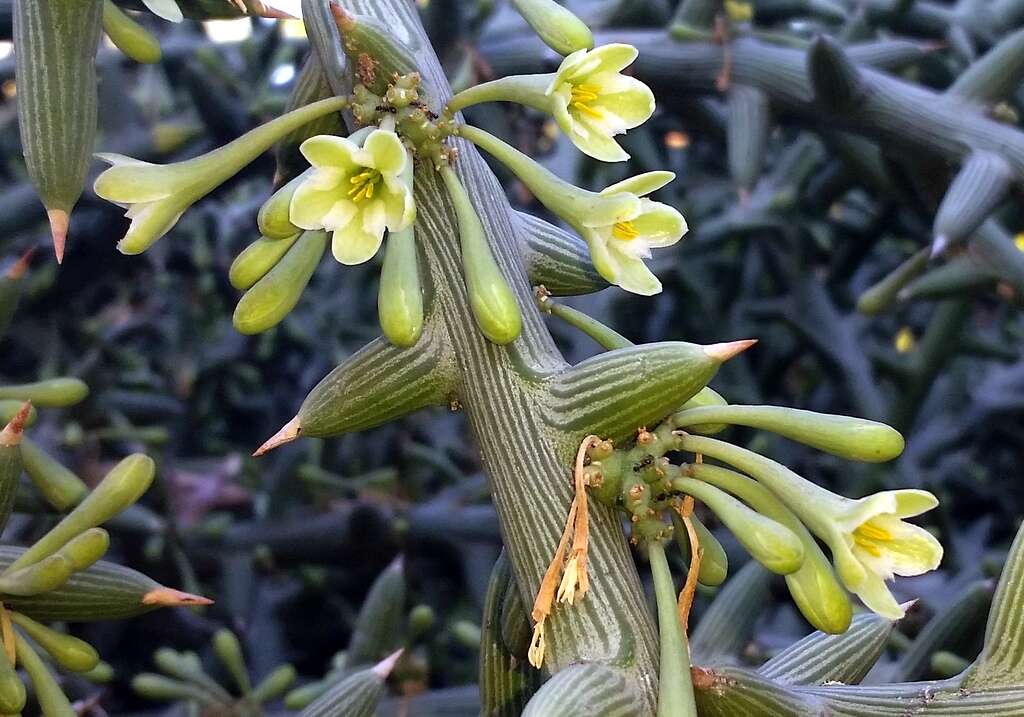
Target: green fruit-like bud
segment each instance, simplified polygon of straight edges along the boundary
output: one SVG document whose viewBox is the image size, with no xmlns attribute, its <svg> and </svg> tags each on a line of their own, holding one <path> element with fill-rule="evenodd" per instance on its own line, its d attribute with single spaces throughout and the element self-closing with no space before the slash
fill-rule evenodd
<svg viewBox="0 0 1024 717">
<path fill-rule="evenodd" d="M 12 620 L 16 624 L 41 647 L 63 668 L 75 672 L 86 672 L 95 668 L 99 663 L 99 655 L 91 645 L 75 637 L 57 631 L 34 620 L 14 611 L 11 615 Z"/>
<path fill-rule="evenodd" d="M 16 632 L 16 654 L 19 665 L 24 669 L 32 683 L 41 713 L 47 717 L 77 717 L 77 713 L 71 705 L 62 689 L 48 668 L 26 639 Z"/>
<path fill-rule="evenodd" d="M 274 670 L 255 687 L 252 693 L 252 699 L 257 703 L 263 703 L 277 698 L 287 690 L 296 679 L 296 669 L 291 665 L 286 664 L 278 667 Z"/>
<path fill-rule="evenodd" d="M 301 230 L 286 238 L 276 239 L 261 237 L 249 245 L 238 255 L 232 263 L 229 270 L 229 281 L 234 288 L 241 291 L 247 291 L 273 269 L 282 258 L 301 236 Z"/>
<path fill-rule="evenodd" d="M 672 487 L 676 491 L 692 495 L 705 503 L 724 523 L 753 557 L 772 572 L 784 575 L 794 572 L 800 568 L 804 559 L 804 548 L 799 538 L 785 526 L 756 512 L 717 488 L 691 478 L 677 478 L 672 481 Z"/>
<path fill-rule="evenodd" d="M 106 552 L 109 546 L 110 538 L 106 530 L 97 527 L 85 531 L 68 542 L 57 554 L 62 555 L 70 560 L 74 571 L 79 571 L 87 568 L 100 559 Z"/>
<path fill-rule="evenodd" d="M 588 26 L 570 11 L 552 0 L 513 0 L 512 5 L 540 37 L 546 45 L 562 55 L 566 55 L 581 49 L 591 49 L 594 45 L 594 38 Z"/>
<path fill-rule="evenodd" d="M 705 387 L 686 402 L 680 410 L 683 411 L 694 408 L 713 406 L 725 406 L 729 403 L 719 394 L 709 387 Z M 690 429 L 695 432 L 706 435 L 711 435 L 719 433 L 728 426 L 724 423 L 713 423 L 693 426 Z"/>
<path fill-rule="evenodd" d="M 435 614 L 433 609 L 429 605 L 421 604 L 416 606 L 410 611 L 408 621 L 409 629 L 412 639 L 416 639 L 424 635 L 431 630 L 435 621 Z"/>
<path fill-rule="evenodd" d="M 55 553 L 80 534 L 104 522 L 134 503 L 148 488 L 155 475 L 155 463 L 148 457 L 141 454 L 134 454 L 124 459 L 108 473 L 96 487 L 76 508 L 26 551 L 7 569 L 6 574 L 35 563 Z"/>
<path fill-rule="evenodd" d="M 0 711 L 8 715 L 19 714 L 25 705 L 26 699 L 26 692 L 24 684 L 9 660 L 5 650 L 0 650 Z"/>
<path fill-rule="evenodd" d="M 236 684 L 243 694 L 247 695 L 253 692 L 241 646 L 237 637 L 234 633 L 226 629 L 221 629 L 215 634 L 212 642 L 213 650 L 215 654 L 231 675 Z"/>
<path fill-rule="evenodd" d="M 767 430 L 844 458 L 868 462 L 884 462 L 899 456 L 904 448 L 904 440 L 901 434 L 890 426 L 870 420 L 782 407 L 725 405 L 689 409 L 675 415 L 672 420 L 675 427 L 690 427 L 705 422 L 718 422 L 741 425 Z"/>
<path fill-rule="evenodd" d="M 131 684 L 133 690 L 141 696 L 147 699 L 161 701 L 196 701 L 202 704 L 210 701 L 210 696 L 198 686 L 190 684 L 160 675 L 151 673 L 141 673 L 133 678 Z"/>
<path fill-rule="evenodd" d="M 522 319 L 514 294 L 502 274 L 491 252 L 483 226 L 462 183 L 450 166 L 442 169 L 442 176 L 456 212 L 459 226 L 464 275 L 473 313 L 478 325 L 485 336 L 498 345 L 510 343 L 519 336 L 522 326 Z"/>
<path fill-rule="evenodd" d="M 0 576 L 0 594 L 23 597 L 36 595 L 52 591 L 65 583 L 73 572 L 73 566 L 69 558 L 59 554 L 50 555 L 35 563 Z"/>
<path fill-rule="evenodd" d="M 159 41 L 145 28 L 118 8 L 112 0 L 104 0 L 102 27 L 113 44 L 127 56 L 138 63 L 153 64 L 160 62 L 162 53 Z"/>
<path fill-rule="evenodd" d="M 59 511 L 65 512 L 81 502 L 89 492 L 88 486 L 76 475 L 27 437 L 21 443 L 21 453 L 25 471 L 35 487 L 47 502 Z"/>
<path fill-rule="evenodd" d="M 296 190 L 302 182 L 308 178 L 313 170 L 307 170 L 278 189 L 263 205 L 259 211 L 257 218 L 258 227 L 262 235 L 268 239 L 285 239 L 300 234 L 302 230 L 294 225 L 290 219 L 290 210 L 291 202 Z"/>
<path fill-rule="evenodd" d="M 80 379 L 69 377 L 60 377 L 27 384 L 4 386 L 0 387 L 0 399 L 16 399 L 22 401 L 31 401 L 33 405 L 42 408 L 58 408 L 72 406 L 82 401 L 89 394 L 89 387 Z"/>
<path fill-rule="evenodd" d="M 406 586 L 403 560 L 400 555 L 376 578 L 367 595 L 358 615 L 348 647 L 347 664 L 357 666 L 375 662 L 395 649 L 401 643 L 405 609 Z"/>
<path fill-rule="evenodd" d="M 702 554 L 698 575 L 698 582 L 706 586 L 714 587 L 723 584 L 728 574 L 728 557 L 720 542 L 695 515 L 691 515 L 689 519 L 693 525 Z M 672 517 L 675 538 L 685 560 L 689 561 L 691 553 L 691 546 L 688 532 L 681 518 L 673 510 Z"/>
<path fill-rule="evenodd" d="M 94 668 L 86 672 L 81 673 L 81 677 L 95 684 L 106 684 L 112 681 L 115 676 L 115 672 L 112 666 L 106 662 L 100 661 Z"/>
<path fill-rule="evenodd" d="M 472 622 L 465 620 L 459 620 L 452 623 L 450 630 L 452 635 L 457 643 L 469 649 L 475 650 L 479 648 L 481 635 L 481 631 L 480 626 Z"/>
<path fill-rule="evenodd" d="M 322 231 L 306 231 L 271 270 L 245 293 L 239 302 L 233 316 L 233 323 L 237 330 L 245 334 L 256 334 L 276 326 L 295 306 L 319 263 L 327 246 L 327 234 Z"/>
<path fill-rule="evenodd" d="M 420 281 L 413 225 L 405 230 L 389 234 L 386 244 L 378 297 L 378 308 L 380 324 L 385 337 L 394 345 L 401 348 L 413 346 L 421 335 L 424 320 L 422 291 Z"/>
</svg>

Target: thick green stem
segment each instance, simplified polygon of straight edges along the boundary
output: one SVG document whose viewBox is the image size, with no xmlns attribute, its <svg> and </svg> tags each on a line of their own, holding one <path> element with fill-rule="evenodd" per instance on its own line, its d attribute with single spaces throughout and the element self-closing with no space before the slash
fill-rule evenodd
<svg viewBox="0 0 1024 717">
<path fill-rule="evenodd" d="M 460 154 L 453 167 L 472 198 L 496 263 L 514 295 L 522 315 L 522 334 L 508 346 L 497 346 L 484 338 L 473 317 L 462 271 L 458 229 L 452 205 L 433 166 L 418 166 L 414 194 L 418 209 L 416 236 L 423 253 L 423 279 L 430 289 L 421 342 L 433 335 L 455 349 L 449 357 L 454 396 L 464 409 L 487 471 L 506 547 L 525 604 L 531 604 L 558 539 L 572 498 L 570 469 L 579 439 L 545 419 L 549 409 L 538 381 L 567 369 L 545 327 L 523 267 L 508 201 L 496 178 L 469 143 L 456 141 Z M 603 662 L 619 668 L 644 702 L 643 715 L 653 715 L 657 681 L 656 634 L 621 527 L 613 513 L 595 504 L 590 513 L 591 590 L 574 606 L 556 610 L 548 621 L 545 667 L 554 672 L 581 661 Z M 392 28 L 396 37 L 420 49 L 416 59 L 432 109 L 440 110 L 450 91 L 442 69 L 424 33 L 414 4 L 403 0 L 345 0 L 345 9 L 373 17 Z"/>
<path fill-rule="evenodd" d="M 690 676 L 690 661 L 686 636 L 682 628 L 677 610 L 675 588 L 663 546 L 659 541 L 649 541 L 648 554 L 656 596 L 661 649 L 660 683 L 657 712 L 658 717 L 696 717 L 697 713 L 692 682 Z"/>
</svg>

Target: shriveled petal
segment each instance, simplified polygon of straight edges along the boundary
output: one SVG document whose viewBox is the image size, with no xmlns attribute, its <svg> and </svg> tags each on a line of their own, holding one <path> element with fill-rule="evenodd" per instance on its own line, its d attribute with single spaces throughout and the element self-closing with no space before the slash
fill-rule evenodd
<svg viewBox="0 0 1024 717">
<path fill-rule="evenodd" d="M 617 131 L 634 128 L 646 122 L 652 115 L 655 109 L 655 98 L 649 87 L 635 78 L 622 75 L 609 74 L 593 77 L 590 82 L 601 87 L 600 93 L 590 104 L 596 111 L 616 117 Z"/>
<path fill-rule="evenodd" d="M 149 10 L 158 16 L 166 20 L 177 23 L 183 21 L 183 14 L 175 0 L 143 0 L 143 2 Z"/>
<path fill-rule="evenodd" d="M 305 140 L 300 146 L 300 151 L 310 164 L 316 167 L 328 167 L 340 169 L 347 174 L 351 173 L 358 167 L 367 165 L 363 160 L 366 156 L 362 149 L 348 138 L 326 135 L 318 135 Z"/>
<path fill-rule="evenodd" d="M 345 196 L 336 189 L 319 189 L 313 181 L 301 183 L 294 193 L 290 204 L 289 215 L 292 224 L 303 229 L 312 230 L 324 228 L 324 221 L 339 200 Z"/>
<path fill-rule="evenodd" d="M 127 234 L 118 242 L 117 249 L 123 253 L 130 255 L 140 254 L 165 235 L 174 227 L 188 206 L 177 202 L 165 200 L 133 205 L 126 214 L 132 221 Z"/>
<path fill-rule="evenodd" d="M 615 259 L 619 266 L 617 285 L 629 292 L 645 296 L 649 296 L 662 292 L 662 283 L 649 269 L 642 260 L 622 253 L 617 250 L 615 245 L 609 245 L 609 252 Z"/>
<path fill-rule="evenodd" d="M 657 170 L 636 175 L 611 185 L 604 189 L 600 194 L 613 194 L 621 192 L 629 192 L 641 197 L 652 193 L 665 186 L 675 179 L 675 173 L 669 171 Z"/>
<path fill-rule="evenodd" d="M 408 160 L 407 152 L 400 139 L 394 132 L 379 129 L 372 132 L 365 141 L 363 148 L 372 158 L 372 165 L 383 174 L 399 175 L 404 171 Z"/>
<path fill-rule="evenodd" d="M 359 221 L 353 221 L 344 230 L 334 232 L 332 239 L 332 253 L 337 261 L 346 265 L 355 265 L 363 263 L 372 258 L 378 252 L 383 240 L 383 230 L 378 236 L 365 231 Z"/>
<path fill-rule="evenodd" d="M 588 155 L 601 161 L 610 162 L 626 161 L 631 157 L 612 137 L 605 127 L 596 123 L 591 119 L 576 111 L 569 110 L 573 123 L 570 130 L 567 134 L 578 149 Z"/>
<path fill-rule="evenodd" d="M 906 613 L 891 593 L 883 579 L 873 574 L 868 574 L 864 580 L 856 587 L 848 586 L 870 610 L 883 617 L 893 620 L 901 619 Z"/>
<path fill-rule="evenodd" d="M 642 207 L 640 215 L 632 220 L 633 225 L 640 235 L 635 241 L 640 241 L 653 248 L 670 246 L 678 242 L 687 231 L 686 221 L 678 211 L 669 205 L 645 199 L 641 199 Z"/>
</svg>

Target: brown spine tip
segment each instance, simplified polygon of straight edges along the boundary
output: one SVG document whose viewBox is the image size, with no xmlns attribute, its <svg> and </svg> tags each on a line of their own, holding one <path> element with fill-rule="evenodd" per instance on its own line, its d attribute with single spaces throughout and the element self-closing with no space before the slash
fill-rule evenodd
<svg viewBox="0 0 1024 717">
<path fill-rule="evenodd" d="M 30 414 L 32 406 L 30 401 L 26 401 L 15 416 L 11 420 L 0 432 L 0 445 L 8 447 L 19 445 L 22 439 L 24 428 Z"/>
<path fill-rule="evenodd" d="M 757 343 L 758 339 L 748 339 L 732 342 L 720 343 L 704 346 L 705 353 L 711 358 L 719 363 L 727 361 Z"/>
<path fill-rule="evenodd" d="M 213 604 L 214 601 L 208 598 L 166 587 L 158 587 L 146 593 L 142 599 L 141 604 L 158 607 L 199 606 Z"/>
<path fill-rule="evenodd" d="M 6 273 L 7 278 L 14 280 L 22 278 L 28 269 L 35 252 L 35 248 L 33 247 L 23 253 L 22 256 L 9 267 Z"/>
<path fill-rule="evenodd" d="M 258 8 L 256 13 L 259 17 L 271 19 L 297 19 L 295 16 L 282 10 L 271 7 L 262 2 L 257 3 Z"/>
<path fill-rule="evenodd" d="M 355 27 L 356 21 L 354 16 L 338 4 L 335 0 L 331 0 L 330 5 L 331 12 L 333 13 L 338 28 L 343 32 L 349 32 Z"/>
<path fill-rule="evenodd" d="M 375 665 L 372 670 L 377 676 L 383 680 L 389 676 L 397 662 L 404 653 L 404 648 L 396 651 Z"/>
<path fill-rule="evenodd" d="M 297 415 L 263 444 L 252 454 L 255 457 L 259 457 L 280 446 L 295 440 L 300 434 L 302 429 Z"/>
<path fill-rule="evenodd" d="M 55 254 L 58 264 L 62 263 L 63 260 L 70 219 L 68 212 L 58 209 L 52 209 L 47 211 L 49 219 Z"/>
</svg>

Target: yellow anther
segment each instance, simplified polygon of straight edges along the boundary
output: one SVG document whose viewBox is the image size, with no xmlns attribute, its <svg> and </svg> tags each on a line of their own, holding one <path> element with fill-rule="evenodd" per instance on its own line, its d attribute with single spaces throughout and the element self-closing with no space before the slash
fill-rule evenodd
<svg viewBox="0 0 1024 717">
<path fill-rule="evenodd" d="M 369 169 L 350 178 L 349 181 L 353 186 L 348 190 L 347 194 L 354 202 L 358 203 L 373 196 L 376 186 L 382 178 L 380 172 L 374 169 Z"/>
<path fill-rule="evenodd" d="M 854 537 L 854 542 L 865 551 L 875 557 L 880 557 L 882 553 L 881 549 L 872 541 L 869 539 L 864 538 L 855 534 Z"/>
<path fill-rule="evenodd" d="M 630 241 L 637 238 L 640 234 L 631 220 L 622 222 L 618 222 L 613 225 L 612 234 L 614 237 L 623 241 Z"/>
<path fill-rule="evenodd" d="M 603 116 L 600 112 L 587 104 L 599 98 L 600 87 L 582 84 L 573 86 L 571 93 L 570 106 L 591 117 L 599 119 Z"/>
<path fill-rule="evenodd" d="M 864 538 L 877 541 L 888 541 L 892 540 L 892 534 L 882 528 L 869 522 L 861 524 L 855 531 L 855 534 Z"/>
</svg>

